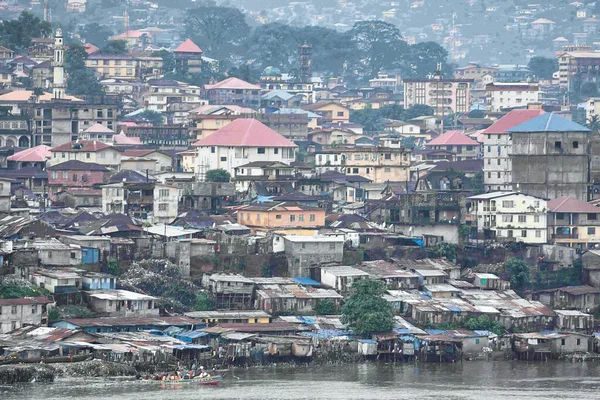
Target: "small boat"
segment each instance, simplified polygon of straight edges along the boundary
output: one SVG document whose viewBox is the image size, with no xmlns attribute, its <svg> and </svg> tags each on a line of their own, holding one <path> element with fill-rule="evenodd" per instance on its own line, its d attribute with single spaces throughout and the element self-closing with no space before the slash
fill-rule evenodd
<svg viewBox="0 0 600 400">
<path fill-rule="evenodd" d="M 145 379 L 138 381 L 145 383 L 158 383 L 171 385 L 184 384 L 193 384 L 209 386 L 216 386 L 223 380 L 224 376 L 220 375 L 215 376 L 203 377 L 204 378 L 198 377 L 191 379 L 164 380 L 157 380 Z"/>
</svg>

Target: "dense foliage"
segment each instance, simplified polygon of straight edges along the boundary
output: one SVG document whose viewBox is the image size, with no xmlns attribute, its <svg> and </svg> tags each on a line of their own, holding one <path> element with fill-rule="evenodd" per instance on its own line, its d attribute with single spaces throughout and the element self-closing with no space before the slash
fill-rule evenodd
<svg viewBox="0 0 600 400">
<path fill-rule="evenodd" d="M 318 315 L 336 315 L 340 313 L 340 309 L 339 308 L 334 301 L 330 300 L 323 300 L 318 302 L 315 308 L 315 313 Z"/>
<path fill-rule="evenodd" d="M 554 72 L 558 71 L 558 62 L 556 58 L 550 58 L 535 56 L 530 59 L 528 66 L 535 78 L 540 79 L 551 79 Z"/>
<path fill-rule="evenodd" d="M 531 285 L 533 289 L 538 290 L 549 289 L 567 286 L 577 286 L 582 284 L 582 263 L 580 259 L 576 259 L 572 268 L 566 268 L 553 271 L 542 271 L 538 270 L 535 274 L 535 279 Z"/>
<path fill-rule="evenodd" d="M 31 44 L 33 38 L 45 37 L 51 34 L 52 28 L 50 23 L 44 21 L 32 14 L 27 12 L 22 12 L 17 19 L 13 20 L 7 19 L 0 21 L 0 44 L 13 50 L 20 50 L 27 49 Z"/>
<path fill-rule="evenodd" d="M 350 117 L 350 121 L 361 124 L 365 132 L 373 133 L 383 131 L 387 119 L 396 120 L 407 121 L 416 117 L 433 115 L 434 111 L 432 107 L 425 105 L 416 105 L 407 109 L 398 105 L 389 105 L 376 109 L 372 109 L 369 107 L 365 109 L 352 111 Z"/>
<path fill-rule="evenodd" d="M 0 299 L 12 299 L 28 297 L 35 297 L 44 296 L 48 293 L 45 290 L 33 285 L 25 280 L 15 279 L 10 279 L 6 278 L 0 285 Z"/>
<path fill-rule="evenodd" d="M 74 318 L 94 318 L 98 316 L 98 315 L 84 306 L 72 305 L 66 306 L 60 306 L 52 309 L 48 316 L 50 321 L 57 321 L 65 319 Z"/>
<path fill-rule="evenodd" d="M 507 271 L 510 275 L 510 280 L 511 286 L 514 290 L 519 291 L 525 289 L 529 286 L 530 280 L 530 266 L 524 260 L 516 258 L 510 258 L 505 263 L 505 267 Z"/>
<path fill-rule="evenodd" d="M 342 323 L 347 324 L 350 329 L 356 334 L 362 336 L 369 336 L 374 333 L 390 331 L 393 327 L 394 323 L 392 306 L 382 297 L 384 293 L 384 285 L 382 281 L 368 280 L 360 280 L 352 283 L 352 294 L 342 308 Z"/>
<path fill-rule="evenodd" d="M 228 171 L 227 171 L 223 169 L 215 169 L 207 171 L 206 176 L 206 181 L 209 182 L 229 182 L 231 178 L 231 176 Z"/>
<path fill-rule="evenodd" d="M 68 76 L 67 85 L 67 92 L 74 95 L 100 95 L 104 94 L 104 90 L 94 75 L 94 72 L 90 69 L 85 68 L 85 61 L 88 57 L 88 56 L 83 45 L 74 43 L 65 51 L 65 70 Z"/>
<path fill-rule="evenodd" d="M 148 109 L 146 109 L 138 115 L 141 118 L 153 125 L 161 125 L 165 122 L 164 121 L 162 114 L 156 111 Z"/>
<path fill-rule="evenodd" d="M 453 323 L 431 324 L 430 323 L 429 328 L 443 330 L 451 330 L 464 329 L 473 331 L 480 330 L 486 330 L 498 335 L 503 335 L 506 331 L 505 327 L 500 323 L 496 321 L 489 319 L 489 317 L 483 315 L 479 317 L 471 317 L 460 323 Z"/>
</svg>

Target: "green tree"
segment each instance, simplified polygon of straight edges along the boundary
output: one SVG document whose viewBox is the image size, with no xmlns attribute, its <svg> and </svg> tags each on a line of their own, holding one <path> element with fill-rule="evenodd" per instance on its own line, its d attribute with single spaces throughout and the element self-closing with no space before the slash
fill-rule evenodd
<svg viewBox="0 0 600 400">
<path fill-rule="evenodd" d="M 551 58 L 536 56 L 531 58 L 528 64 L 529 69 L 536 79 L 551 79 L 554 73 L 554 72 L 558 71 L 558 62 L 556 58 Z"/>
<path fill-rule="evenodd" d="M 472 110 L 468 113 L 468 117 L 471 118 L 484 118 L 486 114 L 485 111 L 477 109 L 473 110 Z"/>
<path fill-rule="evenodd" d="M 385 119 L 381 117 L 381 112 L 378 110 L 373 110 L 369 105 L 367 108 L 360 110 L 353 110 L 350 115 L 350 122 L 357 123 L 362 125 L 365 132 L 371 133 L 383 131 L 385 124 Z"/>
<path fill-rule="evenodd" d="M 434 109 L 430 106 L 422 104 L 415 104 L 415 105 L 405 110 L 405 120 L 409 120 L 415 118 L 423 116 L 430 116 L 434 115 Z"/>
<path fill-rule="evenodd" d="M 156 57 L 161 57 L 163 61 L 163 70 L 165 74 L 169 74 L 175 72 L 176 65 L 175 60 L 173 53 L 170 52 L 166 50 L 159 50 L 161 51 L 156 51 L 151 54 L 151 56 Z"/>
<path fill-rule="evenodd" d="M 403 77 L 412 78 L 425 78 L 429 75 L 435 73 L 438 69 L 438 62 L 442 68 L 440 72 L 445 76 L 452 76 L 452 67 L 447 63 L 448 53 L 446 49 L 436 42 L 429 41 L 415 44 L 408 47 L 406 57 L 402 58 L 398 61 L 400 67 L 403 72 Z"/>
<path fill-rule="evenodd" d="M 586 82 L 581 85 L 581 86 L 578 92 L 580 96 L 584 97 L 582 98 L 597 97 L 598 95 L 598 88 L 596 83 L 592 82 Z"/>
<path fill-rule="evenodd" d="M 291 26 L 279 23 L 272 23 L 258 26 L 253 32 L 248 42 L 250 43 L 249 50 L 249 54 L 252 54 L 255 59 L 253 66 L 261 70 L 268 66 L 273 66 L 285 70 L 290 69 L 292 65 L 290 62 L 296 54 L 298 50 L 295 35 L 295 29 Z"/>
<path fill-rule="evenodd" d="M 457 254 L 457 250 L 458 246 L 454 244 L 447 242 L 441 242 L 437 243 L 434 249 L 435 253 L 440 257 L 444 257 L 448 259 L 449 260 L 456 260 Z"/>
<path fill-rule="evenodd" d="M 246 22 L 244 14 L 238 8 L 220 7 L 209 4 L 188 10 L 185 21 L 186 35 L 197 43 L 201 44 L 201 48 L 212 57 L 220 59 L 225 59 L 238 52 L 241 46 L 247 38 L 250 32 L 250 28 Z"/>
<path fill-rule="evenodd" d="M 92 71 L 85 67 L 85 61 L 88 56 L 83 45 L 74 42 L 65 52 L 65 70 L 68 76 L 67 83 L 67 92 L 73 95 L 88 95 L 95 96 L 104 94 L 104 90 Z"/>
<path fill-rule="evenodd" d="M 229 182 L 231 178 L 230 173 L 223 169 L 214 169 L 212 170 L 207 171 L 206 176 L 206 181 L 209 182 Z"/>
<path fill-rule="evenodd" d="M 362 336 L 369 336 L 374 333 L 379 332 L 389 332 L 393 327 L 394 323 L 392 306 L 382 297 L 384 293 L 384 285 L 382 281 L 368 280 L 360 280 L 354 282 L 351 289 L 352 294 L 342 308 L 342 323 L 347 324 L 350 329 L 356 334 Z"/>
<path fill-rule="evenodd" d="M 516 258 L 511 258 L 505 262 L 505 269 L 509 272 L 510 276 L 510 280 L 511 286 L 514 290 L 519 291 L 526 289 L 530 283 L 530 266 L 524 260 Z"/>
<path fill-rule="evenodd" d="M 339 308 L 334 301 L 330 300 L 322 300 L 317 303 L 317 304 L 315 308 L 315 313 L 318 315 L 336 315 L 340 313 L 340 309 Z"/>
<path fill-rule="evenodd" d="M 211 311 L 215 309 L 215 302 L 213 296 L 205 292 L 201 292 L 197 294 L 195 302 L 193 305 L 193 309 L 196 311 Z"/>
<path fill-rule="evenodd" d="M 119 276 L 120 274 L 120 268 L 117 260 L 116 259 L 112 259 L 108 261 L 108 273 L 115 276 Z"/>
<path fill-rule="evenodd" d="M 113 35 L 113 31 L 106 26 L 95 22 L 83 26 L 80 29 L 80 35 L 86 42 L 94 45 L 99 48 L 104 48 L 108 43 L 108 38 Z"/>
<path fill-rule="evenodd" d="M 140 117 L 153 125 L 161 125 L 165 122 L 164 121 L 162 114 L 156 111 L 148 109 L 145 110 L 139 114 L 139 118 Z"/>
<path fill-rule="evenodd" d="M 470 225 L 467 225 L 463 224 L 459 226 L 459 235 L 463 240 L 468 238 L 470 236 L 472 229 Z"/>
<path fill-rule="evenodd" d="M 506 331 L 504 326 L 500 323 L 496 321 L 490 320 L 488 316 L 483 315 L 476 318 L 470 318 L 465 321 L 464 326 L 465 329 L 473 331 L 478 330 L 485 330 L 490 331 L 497 335 L 503 335 Z"/>
<path fill-rule="evenodd" d="M 395 60 L 403 55 L 407 50 L 408 46 L 403 39 L 397 27 L 389 23 L 378 20 L 373 20 L 369 21 L 360 21 L 355 23 L 349 34 L 355 44 L 358 51 L 362 58 L 358 66 L 365 66 L 364 76 L 370 77 L 374 77 L 384 68 L 392 67 Z"/>
<path fill-rule="evenodd" d="M 472 187 L 472 191 L 473 195 L 476 195 L 484 193 L 484 185 L 483 172 L 479 171 L 474 175 L 470 178 L 471 185 Z"/>
<path fill-rule="evenodd" d="M 118 55 L 127 54 L 128 51 L 126 42 L 123 40 L 110 40 L 106 45 L 106 46 L 101 49 L 101 53 L 104 54 L 109 54 Z"/>
<path fill-rule="evenodd" d="M 13 50 L 23 50 L 30 47 L 32 38 L 49 36 L 52 32 L 52 28 L 50 23 L 44 21 L 32 14 L 24 11 L 19 16 L 16 20 L 6 20 L 0 21 L 0 43 L 5 46 Z"/>
<path fill-rule="evenodd" d="M 599 132 L 600 130 L 600 118 L 596 115 L 594 115 L 587 121 L 586 126 L 588 128 L 595 132 Z"/>
<path fill-rule="evenodd" d="M 401 140 L 401 146 L 407 149 L 415 149 L 416 147 L 417 142 L 417 138 L 413 136 L 410 136 L 406 137 L 402 137 Z"/>
</svg>

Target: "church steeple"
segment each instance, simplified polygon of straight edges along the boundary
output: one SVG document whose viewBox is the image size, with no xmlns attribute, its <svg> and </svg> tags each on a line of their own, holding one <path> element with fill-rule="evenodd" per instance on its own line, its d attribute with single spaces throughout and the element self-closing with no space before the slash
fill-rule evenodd
<svg viewBox="0 0 600 400">
<path fill-rule="evenodd" d="M 60 28 L 58 28 L 55 35 L 54 42 L 54 59 L 52 64 L 53 66 L 53 98 L 58 99 L 65 99 L 65 92 L 66 84 L 64 70 L 64 45 L 62 31 Z"/>
</svg>

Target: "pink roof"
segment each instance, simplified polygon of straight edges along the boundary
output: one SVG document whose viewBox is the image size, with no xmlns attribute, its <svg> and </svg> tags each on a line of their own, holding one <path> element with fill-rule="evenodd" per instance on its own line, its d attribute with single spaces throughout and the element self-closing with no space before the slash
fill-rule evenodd
<svg viewBox="0 0 600 400">
<path fill-rule="evenodd" d="M 21 151 L 12 155 L 7 158 L 9 161 L 22 162 L 44 162 L 51 157 L 50 148 L 52 147 L 44 145 L 40 145 L 38 146 Z"/>
<path fill-rule="evenodd" d="M 258 85 L 254 85 L 238 78 L 232 77 L 227 79 L 226 79 L 217 83 L 213 85 L 205 85 L 205 90 L 216 89 L 242 89 L 259 90 L 262 88 Z"/>
<path fill-rule="evenodd" d="M 453 131 L 448 131 L 427 143 L 426 142 L 425 146 L 455 145 L 467 145 L 476 146 L 479 144 L 474 140 L 457 130 L 451 130 Z"/>
<path fill-rule="evenodd" d="M 84 45 L 86 53 L 89 55 L 94 53 L 100 50 L 99 48 L 90 43 L 87 43 Z"/>
<path fill-rule="evenodd" d="M 174 51 L 174 52 L 187 53 L 203 53 L 203 52 L 191 39 L 187 38 L 184 42 L 179 45 Z"/>
<path fill-rule="evenodd" d="M 92 126 L 84 131 L 84 132 L 89 133 L 115 133 L 114 131 L 103 125 L 99 123 L 97 123 Z"/>
<path fill-rule="evenodd" d="M 34 91 L 30 90 L 16 90 L 0 95 L 0 102 L 27 102 L 34 95 Z M 39 96 L 39 101 L 51 101 L 53 98 L 53 94 L 45 92 Z M 64 99 L 72 101 L 82 101 L 82 100 L 72 96 L 66 95 L 65 94 Z"/>
<path fill-rule="evenodd" d="M 110 37 L 109 40 L 124 40 L 130 38 L 139 38 L 143 36 L 144 35 L 148 35 L 146 36 L 151 37 L 151 34 L 148 32 L 137 30 L 130 30 L 115 36 Z"/>
<path fill-rule="evenodd" d="M 117 123 L 119 124 L 117 125 L 121 126 L 132 127 L 138 126 L 138 124 L 134 122 L 122 121 L 121 121 Z"/>
<path fill-rule="evenodd" d="M 564 213 L 600 213 L 600 208 L 597 207 L 591 204 L 574 198 L 568 197 L 562 197 L 554 199 L 547 202 L 548 208 L 551 212 Z"/>
<path fill-rule="evenodd" d="M 141 141 L 139 137 L 129 137 L 124 134 L 117 134 L 119 135 L 114 135 L 113 137 L 115 144 L 120 145 L 136 145 L 141 144 Z"/>
<path fill-rule="evenodd" d="M 545 113 L 542 109 L 538 109 L 526 110 L 512 110 L 497 121 L 485 130 L 482 132 L 485 134 L 498 134 L 507 133 L 508 130 L 522 123 L 539 116 Z"/>
<path fill-rule="evenodd" d="M 198 141 L 192 145 L 196 147 L 215 146 L 223 146 L 260 147 L 296 147 L 295 144 L 259 121 L 255 119 L 239 118 L 207 137 Z"/>
<path fill-rule="evenodd" d="M 79 152 L 94 152 L 102 150 L 113 147 L 100 141 L 92 140 L 82 140 L 77 142 L 68 142 L 53 148 L 49 151 L 56 152 L 68 152 L 72 151 Z M 73 145 L 79 142 L 80 148 L 73 149 Z"/>
</svg>

